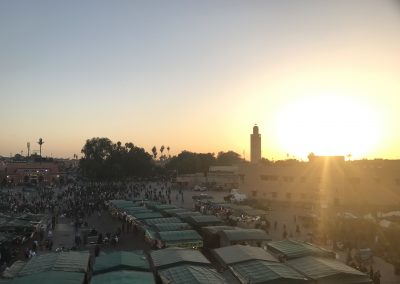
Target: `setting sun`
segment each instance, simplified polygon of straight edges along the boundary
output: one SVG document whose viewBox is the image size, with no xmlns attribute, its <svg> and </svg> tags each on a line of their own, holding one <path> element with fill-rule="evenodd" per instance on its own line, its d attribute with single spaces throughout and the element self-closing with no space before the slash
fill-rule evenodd
<svg viewBox="0 0 400 284">
<path fill-rule="evenodd" d="M 361 158 L 374 148 L 379 141 L 381 134 L 381 129 L 378 115 L 374 109 L 362 102 L 346 97 L 328 95 L 326 96 L 316 96 L 293 102 L 279 112 L 277 117 L 276 128 L 277 137 L 281 146 L 288 154 L 304 158 L 308 153 L 312 152 L 318 155 L 350 155 L 353 157 Z"/>
</svg>

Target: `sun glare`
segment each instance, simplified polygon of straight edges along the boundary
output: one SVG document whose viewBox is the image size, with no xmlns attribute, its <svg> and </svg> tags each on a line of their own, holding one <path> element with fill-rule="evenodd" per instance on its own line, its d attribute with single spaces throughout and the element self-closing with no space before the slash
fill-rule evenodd
<svg viewBox="0 0 400 284">
<path fill-rule="evenodd" d="M 320 155 L 350 155 L 355 158 L 360 158 L 368 154 L 378 142 L 381 135 L 376 111 L 360 102 L 351 99 L 347 97 L 329 96 L 316 96 L 292 103 L 286 106 L 278 115 L 276 125 L 276 131 L 280 146 L 289 154 L 304 158 L 311 152 Z"/>
</svg>

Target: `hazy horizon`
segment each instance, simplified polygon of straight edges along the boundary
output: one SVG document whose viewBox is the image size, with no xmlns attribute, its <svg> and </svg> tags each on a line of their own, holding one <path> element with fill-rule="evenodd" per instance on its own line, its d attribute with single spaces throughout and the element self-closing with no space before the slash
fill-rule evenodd
<svg viewBox="0 0 400 284">
<path fill-rule="evenodd" d="M 108 137 L 114 142 L 132 142 L 150 152 L 153 146 L 170 146 L 172 156 L 186 150 L 197 152 L 214 152 L 233 150 L 249 159 L 250 134 L 255 123 L 259 125 L 262 138 L 262 156 L 269 159 L 285 159 L 287 154 L 303 159 L 309 151 L 318 154 L 352 154 L 354 158 L 400 159 L 400 134 L 398 130 L 400 93 L 399 79 L 400 69 L 400 4 L 394 0 L 380 1 L 364 0 L 342 1 L 283 1 L 4 1 L 0 2 L 0 98 L 2 102 L 0 155 L 7 157 L 22 152 L 26 156 L 26 143 L 31 142 L 31 152 L 39 148 L 36 142 L 43 137 L 43 156 L 70 158 L 79 153 L 86 140 L 95 137 Z"/>
</svg>

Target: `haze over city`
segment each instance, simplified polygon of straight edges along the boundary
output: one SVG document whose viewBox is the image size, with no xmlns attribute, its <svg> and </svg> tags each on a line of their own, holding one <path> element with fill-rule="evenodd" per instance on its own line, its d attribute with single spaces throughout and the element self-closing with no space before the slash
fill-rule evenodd
<svg viewBox="0 0 400 284">
<path fill-rule="evenodd" d="M 38 149 L 37 139 L 44 138 L 43 156 L 72 157 L 82 149 L 86 139 L 93 137 L 108 137 L 114 141 L 131 142 L 149 151 L 153 145 L 170 145 L 172 155 L 184 150 L 216 153 L 223 150 L 233 150 L 249 158 L 249 136 L 252 125 L 258 123 L 263 138 L 262 155 L 270 160 L 290 157 L 305 158 L 309 152 L 325 155 L 351 155 L 355 158 L 400 158 L 400 135 L 398 130 L 400 90 L 399 80 L 400 68 L 400 4 L 396 1 L 354 1 L 71 1 L 0 1 L 0 98 L 2 102 L 0 155 L 7 156 L 26 150 L 26 142 L 31 142 L 33 149 Z"/>
</svg>

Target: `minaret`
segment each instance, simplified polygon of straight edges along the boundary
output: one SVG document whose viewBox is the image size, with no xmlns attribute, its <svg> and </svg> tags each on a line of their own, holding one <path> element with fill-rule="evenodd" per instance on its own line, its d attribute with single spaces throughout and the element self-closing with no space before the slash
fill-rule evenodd
<svg viewBox="0 0 400 284">
<path fill-rule="evenodd" d="M 254 125 L 253 130 L 253 134 L 249 135 L 251 136 L 251 150 L 250 148 L 251 156 L 251 163 L 258 163 L 261 159 L 261 136 L 259 133 L 259 129 L 257 125 Z"/>
</svg>

